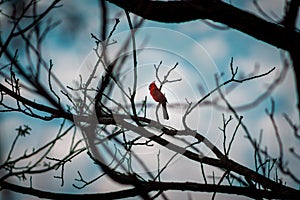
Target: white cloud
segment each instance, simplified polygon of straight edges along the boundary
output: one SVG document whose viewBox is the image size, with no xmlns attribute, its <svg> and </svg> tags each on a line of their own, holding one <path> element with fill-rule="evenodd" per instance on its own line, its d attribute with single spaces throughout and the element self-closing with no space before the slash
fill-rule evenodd
<svg viewBox="0 0 300 200">
<path fill-rule="evenodd" d="M 228 55 L 229 49 L 228 45 L 225 39 L 217 36 L 211 36 L 213 37 L 200 38 L 198 42 L 200 43 L 212 58 L 214 60 L 222 59 Z"/>
</svg>

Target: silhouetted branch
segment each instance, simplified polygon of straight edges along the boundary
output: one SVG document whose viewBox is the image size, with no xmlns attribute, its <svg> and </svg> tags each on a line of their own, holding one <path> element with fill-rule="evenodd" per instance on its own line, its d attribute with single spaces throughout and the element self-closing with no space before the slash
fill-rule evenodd
<svg viewBox="0 0 300 200">
<path fill-rule="evenodd" d="M 177 118 L 180 123 L 176 123 L 175 118 L 163 124 L 157 119 L 148 118 L 147 109 L 154 109 L 152 105 L 147 103 L 147 96 L 139 97 L 137 91 L 141 75 L 138 69 L 140 61 L 136 34 L 146 18 L 163 22 L 182 22 L 199 19 L 208 19 L 238 30 L 272 45 L 289 51 L 295 68 L 297 62 L 299 34 L 295 26 L 299 4 L 292 0 L 287 5 L 283 22 L 269 22 L 254 15 L 221 1 L 164 1 L 129 0 L 125 2 L 117 0 L 109 0 L 124 8 L 126 12 L 116 16 L 113 24 L 109 23 L 111 9 L 105 0 L 98 1 L 100 15 L 99 34 L 90 33 L 95 46 L 92 50 L 96 59 L 92 62 L 90 74 L 79 74 L 78 79 L 74 86 L 65 86 L 62 79 L 54 74 L 54 59 L 45 58 L 44 42 L 51 30 L 61 22 L 53 20 L 49 13 L 59 7 L 59 0 L 55 0 L 41 6 L 40 1 L 31 0 L 21 3 L 19 7 L 12 5 L 12 13 L 1 10 L 0 15 L 11 22 L 0 39 L 1 76 L 0 91 L 0 112 L 10 113 L 15 112 L 34 120 L 47 124 L 51 120 L 51 128 L 36 131 L 34 125 L 28 123 L 14 124 L 13 130 L 17 133 L 11 139 L 0 165 L 1 174 L 0 179 L 1 190 L 7 190 L 42 198 L 55 199 L 112 199 L 136 197 L 147 199 L 161 198 L 166 200 L 170 191 L 204 192 L 212 194 L 213 200 L 218 193 L 233 194 L 258 199 L 286 198 L 291 199 L 299 197 L 300 193 L 297 187 L 285 184 L 285 179 L 300 183 L 297 173 L 288 165 L 283 137 L 275 115 L 275 100 L 271 102 L 271 108 L 266 110 L 273 126 L 274 136 L 278 143 L 279 156 L 271 156 L 269 148 L 263 146 L 263 129 L 256 140 L 247 124 L 246 115 L 242 116 L 239 112 L 254 108 L 266 99 L 285 78 L 290 64 L 287 58 L 282 56 L 283 68 L 265 90 L 261 91 L 248 103 L 238 106 L 233 106 L 225 94 L 232 93 L 244 83 L 255 82 L 274 73 L 275 67 L 263 72 L 258 72 L 257 68 L 246 75 L 241 74 L 238 67 L 234 67 L 232 57 L 228 69 L 229 77 L 221 82 L 221 78 L 225 73 L 206 78 L 215 78 L 216 86 L 199 97 L 193 102 L 189 96 L 182 96 L 187 102 L 169 103 L 170 108 L 186 108 L 185 112 Z M 34 175 L 43 175 L 50 172 L 55 174 L 52 178 L 57 179 L 62 187 L 67 186 L 67 173 L 71 166 L 77 168 L 73 161 L 78 158 L 80 163 L 81 155 L 100 170 L 94 177 L 85 176 L 79 168 L 73 176 L 73 187 L 79 189 L 104 183 L 109 179 L 111 184 L 118 184 L 119 189 L 108 192 L 72 194 L 46 191 L 35 188 Z M 224 110 L 221 126 L 202 132 L 202 127 L 193 129 L 188 120 L 200 105 Z M 172 168 L 176 158 L 184 158 L 184 163 L 179 163 L 189 169 L 189 163 L 199 167 L 199 181 L 195 182 L 175 178 L 167 181 L 169 172 Z M 244 133 L 253 153 L 254 166 L 252 167 L 232 159 L 233 150 L 237 142 L 240 132 Z M 161 76 L 160 71 L 163 67 L 161 62 L 153 68 L 160 90 L 165 84 L 181 81 L 182 77 L 173 79 L 171 75 L 180 67 L 178 61 Z M 130 33 L 119 41 L 114 39 L 120 25 L 124 27 L 121 20 L 126 17 Z M 295 138 L 299 138 L 297 121 L 286 113 L 284 117 Z M 133 84 L 129 87 L 122 73 L 129 63 L 133 63 L 126 69 L 131 69 Z M 46 141 L 34 144 L 23 142 L 24 137 L 36 138 L 36 133 Z M 220 130 L 224 140 L 219 144 L 211 139 L 211 134 L 219 134 Z M 289 152 L 293 158 L 300 159 L 297 147 L 290 147 Z M 145 152 L 153 152 L 155 156 L 149 159 L 140 154 L 141 149 Z M 263 11 L 258 2 L 253 1 L 257 8 L 266 17 L 270 16 Z M 11 183 L 11 178 L 17 178 L 20 182 Z M 142 19 L 132 15 L 131 12 L 140 15 Z M 225 113 L 224 109 L 229 109 L 230 114 Z M 206 155 L 202 149 L 210 151 Z M 11 46 L 18 42 L 19 46 Z M 213 101 L 208 100 L 213 95 Z M 57 127 L 55 131 L 50 129 Z"/>
<path fill-rule="evenodd" d="M 299 196 L 299 192 L 295 192 L 285 193 L 281 191 L 277 191 L 273 192 L 267 190 L 263 190 L 255 189 L 247 187 L 229 186 L 212 184 L 201 184 L 190 182 L 179 183 L 173 182 L 146 182 L 142 184 L 144 192 L 157 191 L 162 190 L 166 191 L 173 190 L 186 190 L 198 192 L 212 192 L 216 191 L 219 193 L 231 194 L 235 194 L 244 196 L 252 198 L 260 198 L 260 197 L 272 199 L 273 198 L 282 198 L 295 199 Z M 84 198 L 95 199 L 113 199 L 120 198 L 133 197 L 139 195 L 141 191 L 137 188 L 122 190 L 114 192 L 103 193 L 87 194 L 73 194 L 59 193 L 47 192 L 35 189 L 28 187 L 24 187 L 13 184 L 6 182 L 1 182 L 0 184 L 3 189 L 7 189 L 24 194 L 28 194 L 36 196 L 41 198 L 56 199 L 80 199 Z"/>
</svg>

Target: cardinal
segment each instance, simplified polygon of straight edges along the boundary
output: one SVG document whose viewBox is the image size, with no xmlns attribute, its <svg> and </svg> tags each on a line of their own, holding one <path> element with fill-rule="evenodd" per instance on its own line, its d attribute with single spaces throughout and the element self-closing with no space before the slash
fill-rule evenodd
<svg viewBox="0 0 300 200">
<path fill-rule="evenodd" d="M 162 104 L 163 111 L 163 115 L 164 119 L 168 120 L 169 118 L 166 105 L 167 101 L 166 97 L 165 96 L 157 87 L 154 81 L 149 85 L 149 87 L 150 93 L 152 97 L 155 101 L 160 103 L 161 104 Z"/>
</svg>

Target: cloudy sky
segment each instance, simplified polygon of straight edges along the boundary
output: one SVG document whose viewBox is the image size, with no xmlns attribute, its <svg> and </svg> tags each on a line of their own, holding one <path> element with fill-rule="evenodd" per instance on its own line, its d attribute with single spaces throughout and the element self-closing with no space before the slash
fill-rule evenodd
<svg viewBox="0 0 300 200">
<path fill-rule="evenodd" d="M 221 30 L 215 28 L 201 20 L 180 24 L 167 24 L 150 21 L 145 21 L 142 27 L 137 30 L 136 36 L 138 55 L 138 84 L 136 101 L 141 102 L 147 97 L 150 104 L 154 104 L 148 92 L 148 84 L 156 79 L 154 65 L 158 65 L 162 60 L 161 77 L 178 62 L 178 66 L 171 75 L 171 79 L 182 79 L 181 81 L 168 84 L 162 89 L 168 100 L 170 120 L 162 122 L 177 129 L 182 128 L 181 118 L 185 111 L 187 105 L 186 101 L 195 102 L 216 86 L 214 74 L 223 74 L 221 81 L 230 78 L 230 71 L 229 64 L 233 56 L 234 67 L 238 67 L 239 76 L 246 75 L 254 71 L 258 73 L 264 73 L 275 67 L 277 68 L 268 76 L 254 81 L 250 81 L 239 85 L 226 97 L 235 106 L 241 106 L 249 104 L 259 97 L 280 74 L 283 69 L 280 49 L 275 48 L 238 31 L 229 29 Z M 79 74 L 87 76 L 95 62 L 95 56 L 93 50 L 95 43 L 91 38 L 90 33 L 97 35 L 100 31 L 98 1 L 62 0 L 63 7 L 56 9 L 51 17 L 55 20 L 61 20 L 61 24 L 49 33 L 48 37 L 44 44 L 43 54 L 46 60 L 53 59 L 54 65 L 53 72 L 67 85 L 72 86 L 79 77 Z M 295 141 L 291 131 L 283 132 L 290 129 L 281 114 L 286 113 L 293 119 L 298 120 L 298 114 L 296 110 L 296 96 L 293 72 L 289 67 L 284 80 L 271 94 L 276 103 L 276 111 L 275 116 L 282 134 L 283 141 L 287 143 L 286 149 L 295 146 L 299 146 L 299 141 Z M 238 113 L 244 116 L 244 120 L 255 139 L 263 129 L 263 144 L 267 146 L 271 155 L 278 156 L 278 147 L 273 128 L 268 117 L 265 112 L 265 108 L 270 108 L 270 97 L 268 97 L 255 108 L 248 110 L 242 110 Z M 231 113 L 207 106 L 199 106 L 188 117 L 189 126 L 201 133 L 217 146 L 222 146 L 222 135 L 218 128 L 222 125 L 222 112 L 227 118 Z M 170 167 L 163 176 L 167 180 L 196 181 L 201 179 L 200 166 L 190 161 L 188 167 L 184 158 L 175 158 Z M 114 18 L 121 18 L 112 39 L 118 42 L 109 49 L 111 58 L 115 58 L 117 50 L 121 47 L 130 34 L 126 18 L 123 11 L 113 5 L 109 4 L 110 14 L 108 24 L 111 28 L 114 24 Z M 253 168 L 252 150 L 243 131 L 239 131 L 230 155 L 239 162 Z M 272 20 L 278 21 L 283 13 L 284 0 L 273 0 L 271 5 L 269 0 L 260 1 L 260 5 Z M 8 134 L 4 137 L 9 138 L 9 133 L 15 130 L 13 124 L 34 123 L 29 119 L 24 119 L 19 115 L 13 118 L 2 116 L 1 123 L 2 130 Z M 172 155 L 160 148 L 154 148 L 147 152 L 139 151 L 139 155 L 148 162 L 151 169 L 155 170 L 157 164 L 150 161 L 161 151 L 162 161 L 167 161 Z M 76 166 L 70 165 L 68 176 L 72 177 L 65 189 L 74 191 L 72 185 L 74 178 L 73 174 L 79 169 L 91 169 L 87 176 L 92 177 L 97 173 L 96 168 L 79 161 Z M 265 18 L 257 10 L 251 1 L 230 0 L 233 5 Z M 121 71 L 124 85 L 128 87 L 132 86 L 132 70 L 129 60 L 127 64 Z M 91 186 L 87 191 L 105 191 L 106 189 L 113 190 L 115 186 L 111 184 Z M 148 117 L 155 119 L 155 107 L 149 107 Z M 45 136 L 37 134 L 34 143 L 38 144 L 43 141 Z M 48 124 L 49 132 L 56 131 L 55 121 Z M 169 194 L 171 199 L 187 197 L 176 193 Z M 122 100 L 120 93 L 116 88 L 113 94 L 114 98 Z M 292 169 L 297 169 L 300 163 L 296 161 L 291 163 Z M 35 129 L 37 133 L 45 126 L 37 123 Z M 47 185 L 41 177 L 37 182 Z M 51 189 L 61 190 L 58 184 Z M 234 129 L 237 122 L 235 119 L 231 128 Z M 203 153 L 210 155 L 208 150 L 204 148 Z M 220 195 L 220 199 L 225 199 L 230 197 Z M 207 196 L 207 194 L 195 194 L 195 197 L 201 195 Z M 289 180 L 285 180 L 290 184 L 295 184 Z M 57 155 L 62 153 L 58 148 Z M 181 171 L 185 171 L 184 176 Z M 97 73 L 101 74 L 101 70 Z M 224 25 L 214 24 L 220 26 Z"/>
</svg>

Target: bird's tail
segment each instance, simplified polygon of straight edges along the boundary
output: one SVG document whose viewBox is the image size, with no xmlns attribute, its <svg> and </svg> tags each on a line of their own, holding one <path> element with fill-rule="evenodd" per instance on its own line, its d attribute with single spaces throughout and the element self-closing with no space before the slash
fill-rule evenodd
<svg viewBox="0 0 300 200">
<path fill-rule="evenodd" d="M 166 104 L 164 104 L 162 105 L 163 111 L 163 116 L 165 120 L 169 120 L 169 116 L 167 110 Z"/>
</svg>

